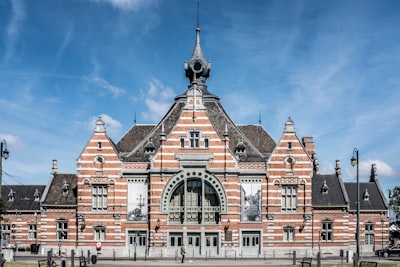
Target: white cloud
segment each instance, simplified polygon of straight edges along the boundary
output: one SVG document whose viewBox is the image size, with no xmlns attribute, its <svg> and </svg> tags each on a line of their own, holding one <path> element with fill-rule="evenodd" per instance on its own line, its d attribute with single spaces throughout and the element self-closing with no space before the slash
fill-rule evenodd
<svg viewBox="0 0 400 267">
<path fill-rule="evenodd" d="M 144 0 L 93 0 L 91 1 L 104 3 L 109 4 L 110 4 L 115 8 L 122 10 L 137 10 L 142 6 L 145 4 L 148 4 L 154 1 Z"/>
<path fill-rule="evenodd" d="M 145 101 L 147 108 L 150 110 L 142 113 L 144 118 L 153 122 L 161 119 L 164 114 L 168 111 L 168 109 L 171 105 L 171 100 L 176 95 L 174 91 L 169 87 L 164 85 L 156 79 L 153 79 L 149 84 L 149 86 L 146 91 L 147 92 L 144 96 Z"/>
<path fill-rule="evenodd" d="M 396 173 L 394 169 L 388 164 L 381 160 L 368 160 L 364 161 L 361 161 L 360 164 L 359 168 L 360 172 L 360 175 L 369 176 L 372 164 L 376 164 L 376 166 L 378 177 L 383 177 L 381 176 L 388 177 L 392 177 L 396 175 Z"/>
<path fill-rule="evenodd" d="M 13 0 L 15 1 L 11 1 L 11 17 L 9 23 L 7 27 L 7 33 L 5 43 L 6 48 L 5 55 L 5 61 L 8 61 L 12 56 L 14 52 L 15 44 L 18 38 L 21 26 L 22 23 L 25 18 L 25 6 L 23 1 L 21 0 Z"/>
<path fill-rule="evenodd" d="M 112 94 L 114 99 L 125 94 L 125 90 L 112 84 L 103 78 L 99 76 L 95 76 L 93 77 L 89 78 L 85 78 L 90 82 L 93 83 L 102 88 L 106 90 L 107 92 Z"/>
<path fill-rule="evenodd" d="M 8 134 L 1 134 L 0 132 L 0 141 L 1 143 L 4 139 L 6 141 L 6 145 L 8 150 L 11 151 L 11 147 L 13 149 L 18 149 L 23 147 L 22 141 L 21 141 L 19 137 L 14 135 Z"/>
</svg>

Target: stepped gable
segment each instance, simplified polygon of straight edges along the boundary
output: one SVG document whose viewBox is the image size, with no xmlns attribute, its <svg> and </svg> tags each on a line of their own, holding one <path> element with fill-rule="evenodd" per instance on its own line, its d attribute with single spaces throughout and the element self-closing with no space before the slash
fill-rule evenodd
<svg viewBox="0 0 400 267">
<path fill-rule="evenodd" d="M 77 205 L 77 176 L 74 174 L 68 174 L 54 173 L 49 184 L 48 191 L 42 206 L 54 206 L 73 205 Z"/>
<path fill-rule="evenodd" d="M 35 196 L 37 192 L 39 194 L 38 199 L 39 200 L 42 196 L 46 186 L 44 185 L 2 185 L 2 197 L 5 207 L 5 209 L 9 211 L 12 210 L 26 211 L 39 210 L 40 208 L 40 201 L 39 201 L 35 201 Z M 9 196 L 10 198 L 13 194 L 13 201 L 9 201 Z"/>
<path fill-rule="evenodd" d="M 312 204 L 314 208 L 320 208 L 347 207 L 349 203 L 349 200 L 342 181 L 340 177 L 335 174 L 316 174 L 312 179 Z"/>
</svg>

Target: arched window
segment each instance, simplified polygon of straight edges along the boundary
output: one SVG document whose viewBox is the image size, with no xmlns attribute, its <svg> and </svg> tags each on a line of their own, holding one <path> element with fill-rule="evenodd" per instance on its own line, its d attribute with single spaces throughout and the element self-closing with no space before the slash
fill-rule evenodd
<svg viewBox="0 0 400 267">
<path fill-rule="evenodd" d="M 200 224 L 205 223 L 219 223 L 220 215 L 220 201 L 216 190 L 209 182 L 199 178 L 188 178 L 181 181 L 175 188 L 170 196 L 168 208 L 169 214 L 169 221 L 179 223 L 196 223 Z"/>
</svg>

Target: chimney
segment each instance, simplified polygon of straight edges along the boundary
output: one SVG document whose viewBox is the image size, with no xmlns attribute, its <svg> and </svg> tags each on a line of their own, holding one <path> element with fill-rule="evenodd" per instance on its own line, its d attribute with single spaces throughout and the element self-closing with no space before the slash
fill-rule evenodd
<svg viewBox="0 0 400 267">
<path fill-rule="evenodd" d="M 56 159 L 53 159 L 52 164 L 52 173 L 51 171 L 52 174 L 57 173 L 58 170 L 57 161 Z"/>
<path fill-rule="evenodd" d="M 370 182 L 375 182 L 378 177 L 377 172 L 376 164 L 372 164 L 371 167 L 371 171 Z"/>
<path fill-rule="evenodd" d="M 341 175 L 341 171 L 340 160 L 336 160 L 336 168 L 335 166 L 336 175 L 339 176 Z"/>
<path fill-rule="evenodd" d="M 303 137 L 302 139 L 302 143 L 307 152 L 310 156 L 312 159 L 315 152 L 315 144 L 313 138 L 314 137 Z"/>
</svg>

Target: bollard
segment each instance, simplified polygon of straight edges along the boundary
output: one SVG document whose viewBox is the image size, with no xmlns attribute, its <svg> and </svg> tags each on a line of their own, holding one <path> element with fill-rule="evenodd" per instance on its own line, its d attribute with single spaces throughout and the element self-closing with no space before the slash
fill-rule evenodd
<svg viewBox="0 0 400 267">
<path fill-rule="evenodd" d="M 74 260 L 75 252 L 74 250 L 71 250 L 71 267 L 74 267 L 74 263 L 75 259 Z"/>
<path fill-rule="evenodd" d="M 321 255 L 319 251 L 317 254 L 317 267 L 321 267 Z"/>
<path fill-rule="evenodd" d="M 293 263 L 291 264 L 296 265 L 296 251 L 293 251 Z"/>
</svg>

